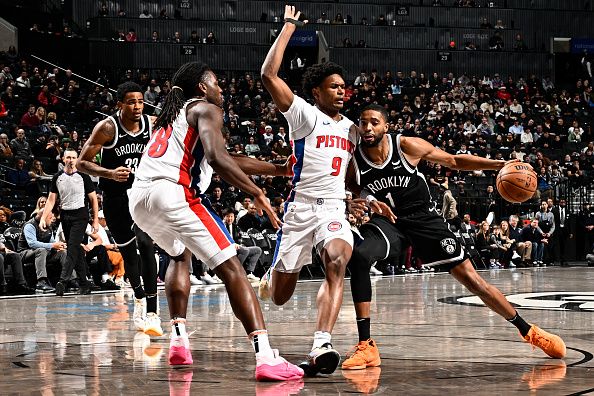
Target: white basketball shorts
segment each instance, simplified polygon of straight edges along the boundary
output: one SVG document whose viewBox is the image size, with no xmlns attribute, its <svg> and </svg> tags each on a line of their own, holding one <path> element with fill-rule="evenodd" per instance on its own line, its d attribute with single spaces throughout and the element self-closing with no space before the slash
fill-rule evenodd
<svg viewBox="0 0 594 396">
<path fill-rule="evenodd" d="M 199 259 L 212 269 L 227 260 L 236 255 L 236 250 L 232 239 L 221 220 L 203 198 L 193 196 L 191 192 L 180 185 L 166 180 L 160 180 L 148 183 L 135 182 L 132 188 L 128 191 L 130 212 L 136 224 L 144 231 L 164 250 L 172 257 L 181 255 L 186 247 Z"/>
<path fill-rule="evenodd" d="M 308 202 L 286 202 L 283 219 L 283 224 L 277 235 L 277 243 L 273 260 L 274 271 L 293 273 L 299 272 L 304 265 L 312 264 L 312 248 L 321 243 L 323 247 L 333 239 L 340 238 L 353 246 L 353 235 L 346 217 L 344 200 L 336 199 L 314 199 Z"/>
</svg>

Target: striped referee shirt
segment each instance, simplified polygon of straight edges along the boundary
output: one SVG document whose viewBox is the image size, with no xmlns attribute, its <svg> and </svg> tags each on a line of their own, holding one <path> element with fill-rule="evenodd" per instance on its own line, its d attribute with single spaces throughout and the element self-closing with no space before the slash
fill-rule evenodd
<svg viewBox="0 0 594 396">
<path fill-rule="evenodd" d="M 87 206 L 86 205 L 87 195 L 92 192 L 95 191 L 94 186 L 89 176 L 79 172 L 75 172 L 69 175 L 62 170 L 53 176 L 50 191 L 57 194 L 60 200 L 62 210 L 76 210 Z"/>
</svg>

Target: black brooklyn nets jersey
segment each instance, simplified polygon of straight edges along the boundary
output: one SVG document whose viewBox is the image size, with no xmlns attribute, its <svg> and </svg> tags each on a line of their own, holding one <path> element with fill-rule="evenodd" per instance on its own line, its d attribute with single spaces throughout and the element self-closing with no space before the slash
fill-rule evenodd
<svg viewBox="0 0 594 396">
<path fill-rule="evenodd" d="M 429 209 L 433 204 L 427 183 L 423 174 L 421 173 L 406 160 L 400 149 L 400 134 L 396 135 L 387 134 L 386 138 L 390 141 L 390 152 L 385 162 L 380 165 L 374 163 L 365 156 L 361 144 L 354 153 L 357 181 L 361 188 L 366 190 L 379 200 L 389 205 L 392 209 L 395 215 L 404 215 L 424 208 Z"/>
<path fill-rule="evenodd" d="M 134 180 L 133 174 L 138 166 L 142 155 L 149 140 L 152 127 L 149 117 L 143 114 L 140 121 L 140 130 L 135 133 L 128 132 L 120 121 L 120 113 L 119 111 L 109 118 L 115 126 L 115 135 L 113 141 L 103 146 L 101 153 L 101 166 L 108 169 L 114 169 L 121 166 L 131 168 L 132 172 L 126 182 L 120 182 L 110 179 L 100 178 L 100 187 L 106 195 L 110 195 L 125 194 L 126 190 L 130 188 Z"/>
</svg>

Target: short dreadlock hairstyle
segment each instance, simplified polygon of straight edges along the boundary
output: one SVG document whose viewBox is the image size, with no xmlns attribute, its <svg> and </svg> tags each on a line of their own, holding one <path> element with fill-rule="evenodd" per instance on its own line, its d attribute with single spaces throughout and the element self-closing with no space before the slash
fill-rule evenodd
<svg viewBox="0 0 594 396">
<path fill-rule="evenodd" d="M 306 94 L 313 98 L 312 90 L 317 87 L 321 85 L 325 78 L 333 74 L 337 74 L 344 78 L 344 69 L 339 65 L 335 63 L 331 62 L 327 62 L 313 65 L 306 70 L 303 76 L 303 89 Z"/>
</svg>

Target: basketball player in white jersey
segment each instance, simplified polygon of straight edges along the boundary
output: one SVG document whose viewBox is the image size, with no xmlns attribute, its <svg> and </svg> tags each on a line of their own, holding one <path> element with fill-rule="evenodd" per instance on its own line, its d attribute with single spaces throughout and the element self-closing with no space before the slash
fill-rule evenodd
<svg viewBox="0 0 594 396">
<path fill-rule="evenodd" d="M 99 186 L 103 193 L 103 208 L 108 226 L 124 259 L 125 271 L 135 295 L 134 303 L 133 320 L 136 329 L 152 336 L 163 336 L 160 319 L 157 313 L 157 267 L 153 242 L 148 235 L 136 226 L 127 210 L 128 204 L 127 191 L 132 185 L 136 168 L 149 140 L 155 118 L 143 114 L 144 103 L 142 89 L 137 83 L 126 82 L 118 86 L 117 95 L 118 112 L 99 122 L 93 130 L 90 137 L 83 147 L 77 166 L 83 172 L 100 178 Z M 92 160 L 101 152 L 101 163 L 96 163 Z M 141 274 L 143 279 L 144 287 L 141 283 Z"/>
<path fill-rule="evenodd" d="M 283 305 L 292 296 L 302 267 L 312 262 L 312 246 L 317 249 L 324 263 L 326 276 L 317 296 L 318 313 L 313 345 L 306 361 L 300 365 L 308 375 L 333 373 L 340 362 L 340 354 L 332 347 L 330 334 L 336 321 L 342 303 L 345 268 L 352 254 L 353 238 L 345 213 L 345 180 L 346 170 L 355 148 L 357 132 L 353 122 L 340 114 L 343 104 L 344 89 L 343 68 L 333 63 L 318 64 L 311 67 L 304 73 L 304 90 L 315 100 L 315 107 L 294 94 L 290 88 L 278 75 L 285 49 L 296 27 L 305 23 L 298 21 L 300 14 L 293 6 L 286 6 L 284 15 L 285 25 L 267 55 L 261 71 L 263 84 L 270 93 L 277 107 L 287 119 L 296 162 L 294 166 L 293 189 L 286 201 L 282 227 L 278 234 L 278 239 L 272 267 L 261 283 L 260 296 L 266 298 L 269 294 L 276 305 Z"/>
<path fill-rule="evenodd" d="M 181 66 L 172 78 L 173 87 L 166 99 L 161 113 L 155 123 L 155 130 L 137 170 L 134 183 L 129 193 L 129 208 L 135 222 L 152 237 L 155 242 L 173 258 L 167 272 L 165 282 L 172 327 L 169 361 L 172 365 L 193 364 L 185 324 L 189 287 L 189 267 L 192 253 L 205 263 L 224 281 L 234 313 L 246 329 L 256 353 L 256 380 L 286 380 L 302 378 L 303 370 L 280 357 L 277 351 L 271 349 L 261 310 L 256 296 L 237 257 L 234 243 L 225 226 L 212 209 L 204 193 L 208 188 L 214 171 L 229 183 L 254 197 L 254 205 L 267 212 L 272 224 L 278 226 L 279 221 L 264 194 L 240 169 L 225 149 L 222 133 L 222 93 L 215 74 L 205 65 L 195 61 Z M 259 168 L 264 173 L 276 174 L 277 165 L 265 164 L 269 169 Z M 246 157 L 244 162 L 251 163 Z"/>
</svg>

